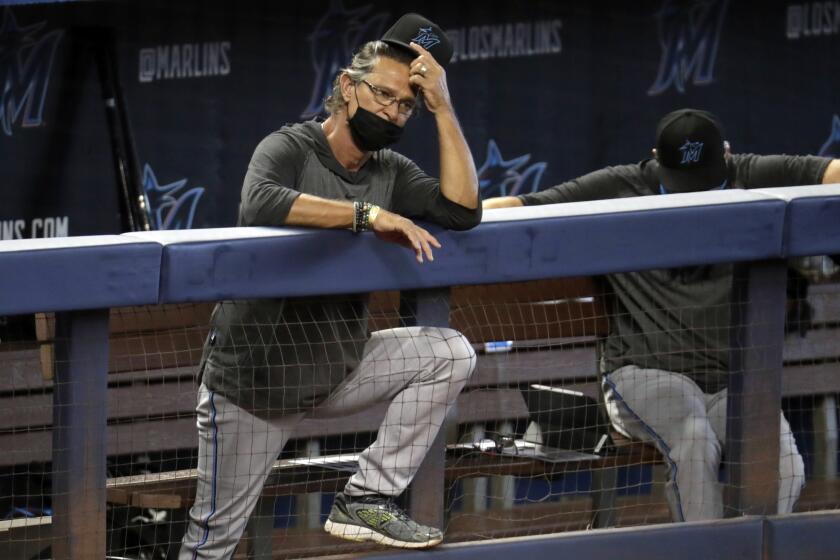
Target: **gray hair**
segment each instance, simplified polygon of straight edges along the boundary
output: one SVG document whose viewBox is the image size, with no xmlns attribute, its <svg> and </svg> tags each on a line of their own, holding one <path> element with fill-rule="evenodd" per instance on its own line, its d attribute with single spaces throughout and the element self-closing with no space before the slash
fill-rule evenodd
<svg viewBox="0 0 840 560">
<path fill-rule="evenodd" d="M 349 66 L 342 68 L 334 79 L 332 91 L 325 101 L 325 110 L 331 115 L 344 108 L 346 104 L 341 93 L 340 79 L 343 74 L 347 74 L 352 82 L 358 83 L 364 79 L 373 69 L 380 57 L 386 57 L 409 65 L 415 57 L 409 52 L 403 49 L 396 48 L 382 41 L 371 41 L 366 43 L 355 53 Z"/>
</svg>

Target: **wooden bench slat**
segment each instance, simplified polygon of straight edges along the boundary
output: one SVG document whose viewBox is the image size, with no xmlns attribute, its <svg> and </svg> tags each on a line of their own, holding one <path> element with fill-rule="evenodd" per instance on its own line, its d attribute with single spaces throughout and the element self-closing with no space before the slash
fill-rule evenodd
<svg viewBox="0 0 840 560">
<path fill-rule="evenodd" d="M 51 390 L 53 383 L 52 379 L 46 379 L 42 376 L 40 351 L 37 346 L 23 350 L 0 352 L 0 393 L 15 393 L 22 394 L 35 391 Z M 122 384 L 140 381 L 147 382 L 178 378 L 193 378 L 196 373 L 197 363 L 184 366 L 153 369 L 143 369 L 115 372 L 111 372 L 108 379 L 110 384 Z"/>
<path fill-rule="evenodd" d="M 547 380 L 552 381 L 569 381 L 579 379 L 594 379 L 597 375 L 596 351 L 593 345 L 567 349 L 555 349 L 525 352 L 517 352 L 479 355 L 477 370 L 467 384 L 472 387 L 495 386 L 510 386 Z"/>
<path fill-rule="evenodd" d="M 112 424 L 107 427 L 108 456 L 197 447 L 197 434 L 194 417 L 190 408 L 188 418 L 152 420 L 122 424 Z M 482 422 L 491 419 L 512 419 L 528 417 L 527 408 L 519 391 L 514 389 L 493 392 L 467 391 L 458 397 L 457 420 L 462 423 Z M 376 431 L 385 415 L 388 403 L 381 403 L 359 413 L 341 417 L 339 422 L 335 418 L 325 419 L 306 419 L 301 421 L 292 438 L 300 439 Z M 50 430 L 27 431 L 24 426 L 23 431 L 0 433 L 0 449 L 10 449 L 8 453 L 0 454 L 0 466 L 48 461 L 51 457 L 52 443 L 52 434 Z M 196 392 L 193 387 L 183 398 L 189 403 L 194 402 Z"/>
<path fill-rule="evenodd" d="M 840 362 L 812 365 L 787 366 L 783 369 L 782 382 L 782 395 L 786 397 L 840 393 Z"/>
<path fill-rule="evenodd" d="M 819 360 L 831 360 L 836 361 L 840 360 L 840 329 L 813 329 L 808 331 L 805 337 L 799 337 L 795 335 L 788 335 L 785 339 L 783 354 L 785 365 L 794 362 L 811 362 Z"/>
<path fill-rule="evenodd" d="M 451 291 L 450 302 L 452 307 L 457 308 L 477 304 L 490 304 L 502 302 L 531 301 L 544 301 L 558 299 L 590 297 L 598 292 L 594 277 L 573 277 L 571 278 L 559 278 L 517 282 L 475 285 L 461 286 L 452 286 Z"/>
<path fill-rule="evenodd" d="M 215 303 L 209 302 L 195 303 L 169 304 L 112 308 L 109 315 L 109 331 L 110 335 L 135 334 L 207 326 Z M 35 317 L 36 336 L 40 342 L 52 342 L 55 337 L 55 313 L 37 313 Z"/>
<path fill-rule="evenodd" d="M 461 332 L 472 342 L 508 340 L 526 340 L 544 338 L 558 338 L 593 335 L 606 332 L 607 326 L 606 318 L 593 302 L 577 302 L 562 301 L 549 303 L 507 303 L 492 305 L 479 305 L 459 308 L 452 311 L 450 318 L 452 327 Z"/>
<path fill-rule="evenodd" d="M 153 333 L 127 334 L 110 337 L 109 372 L 149 370 L 197 365 L 202 354 L 202 349 L 208 328 L 206 326 L 201 328 L 173 329 Z"/>
<path fill-rule="evenodd" d="M 194 413 L 196 394 L 195 385 L 191 382 L 185 383 L 165 383 L 146 385 L 134 385 L 113 387 L 108 390 L 108 416 L 110 420 L 181 415 Z M 0 411 L 0 430 L 6 430 L 17 427 L 23 429 L 30 427 L 48 426 L 52 424 L 53 418 L 52 393 L 22 396 L 11 399 Z"/>
<path fill-rule="evenodd" d="M 840 284 L 836 283 L 827 283 L 823 284 L 810 284 L 808 295 L 808 301 L 812 308 L 812 323 L 816 325 L 827 323 L 836 323 L 840 322 Z"/>
<path fill-rule="evenodd" d="M 52 385 L 52 381 L 46 380 L 41 376 L 39 346 L 32 344 L 27 348 L 23 349 L 7 350 L 0 344 L 0 393 L 16 392 L 42 389 Z"/>
<path fill-rule="evenodd" d="M 152 306 L 113 308 L 111 312 L 109 329 L 112 334 L 131 333 L 154 332 L 183 328 L 206 327 L 209 323 L 215 303 L 209 302 L 197 303 L 171 304 Z"/>
<path fill-rule="evenodd" d="M 108 456 L 123 455 L 197 447 L 197 436 L 194 417 L 174 420 L 111 425 L 107 427 Z M 0 449 L 7 450 L 0 454 L 0 466 L 8 466 L 33 462 L 46 462 L 52 459 L 52 433 L 49 429 L 0 434 Z"/>
</svg>

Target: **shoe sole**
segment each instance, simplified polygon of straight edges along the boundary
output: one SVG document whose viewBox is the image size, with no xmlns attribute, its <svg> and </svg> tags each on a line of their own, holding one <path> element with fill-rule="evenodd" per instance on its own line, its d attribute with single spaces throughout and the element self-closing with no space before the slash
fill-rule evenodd
<svg viewBox="0 0 840 560">
<path fill-rule="evenodd" d="M 440 543 L 443 538 L 433 539 L 422 542 L 416 542 L 400 541 L 377 532 L 369 528 L 357 525 L 334 522 L 328 519 L 324 526 L 325 531 L 336 537 L 352 541 L 359 542 L 372 541 L 387 546 L 402 548 L 410 548 L 415 549 L 432 547 Z"/>
</svg>

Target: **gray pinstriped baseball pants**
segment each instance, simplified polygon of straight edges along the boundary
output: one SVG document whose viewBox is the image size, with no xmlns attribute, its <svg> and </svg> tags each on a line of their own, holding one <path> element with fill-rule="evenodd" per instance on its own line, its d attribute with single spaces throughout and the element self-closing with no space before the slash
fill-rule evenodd
<svg viewBox="0 0 840 560">
<path fill-rule="evenodd" d="M 726 430 L 726 390 L 713 394 L 705 394 L 691 379 L 678 373 L 629 365 L 621 368 L 605 377 L 605 394 L 608 412 L 612 423 L 618 430 L 632 438 L 652 443 L 659 449 L 669 466 L 669 473 L 665 491 L 673 519 L 680 522 L 723 518 L 723 492 L 718 476 Z M 781 414 L 778 513 L 790 513 L 799 497 L 805 478 L 803 461 L 788 423 Z"/>
<path fill-rule="evenodd" d="M 331 418 L 349 415 L 380 402 L 391 402 L 374 442 L 360 454 L 358 471 L 351 477 L 343 492 L 355 496 L 377 493 L 396 497 L 405 490 L 415 474 L 444 421 L 447 413 L 475 368 L 476 360 L 472 345 L 459 333 L 451 329 L 428 327 L 411 327 L 375 332 L 367 343 L 359 366 L 326 400 L 312 411 L 267 420 L 256 417 L 201 384 L 198 395 L 197 420 L 199 436 L 198 477 L 195 503 L 189 513 L 189 523 L 179 555 L 180 560 L 229 558 L 234 551 L 274 463 L 299 422 L 304 418 Z"/>
</svg>

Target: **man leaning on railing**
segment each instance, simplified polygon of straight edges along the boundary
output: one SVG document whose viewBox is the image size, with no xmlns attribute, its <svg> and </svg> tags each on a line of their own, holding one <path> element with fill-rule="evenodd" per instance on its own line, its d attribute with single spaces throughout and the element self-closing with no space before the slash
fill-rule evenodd
<svg viewBox="0 0 840 560">
<path fill-rule="evenodd" d="M 446 328 L 415 327 L 384 330 L 368 336 L 366 296 L 343 295 L 318 298 L 223 302 L 216 306 L 205 346 L 198 406 L 199 452 L 197 493 L 179 558 L 230 558 L 274 463 L 298 422 L 305 417 L 325 418 L 350 414 L 384 401 L 390 404 L 375 441 L 359 455 L 359 468 L 336 499 L 324 529 L 349 540 L 368 540 L 399 547 L 424 548 L 441 542 L 441 530 L 416 523 L 392 501 L 405 490 L 423 460 L 454 401 L 475 368 L 475 351 L 460 333 Z M 239 226 L 291 225 L 373 231 L 379 236 L 411 248 L 420 264 L 441 246 L 432 234 L 411 221 L 415 217 L 453 229 L 470 229 L 479 223 L 481 215 L 475 166 L 450 101 L 444 70 L 453 48 L 439 27 L 421 16 L 409 13 L 394 24 L 379 41 L 365 43 L 336 78 L 327 102 L 329 118 L 285 126 L 259 143 L 249 166 L 242 191 Z M 399 138 L 405 125 L 417 111 L 420 94 L 437 125 L 441 179 L 430 177 L 408 158 L 385 148 Z"/>
<path fill-rule="evenodd" d="M 614 428 L 628 436 L 655 444 L 670 467 L 665 491 L 673 518 L 678 521 L 722 518 L 723 497 L 718 475 L 726 426 L 726 391 L 729 366 L 730 303 L 732 296 L 732 264 L 711 265 L 608 275 L 610 294 L 610 332 L 605 343 L 603 384 L 608 411 Z M 537 193 L 485 200 L 485 209 L 712 190 L 760 188 L 840 182 L 840 160 L 810 156 L 763 156 L 731 153 L 718 120 L 708 112 L 685 108 L 668 114 L 659 121 L 653 157 L 634 164 L 608 167 Z M 804 485 L 804 465 L 785 415 L 781 416 L 779 513 L 790 513 Z"/>
</svg>

